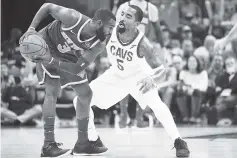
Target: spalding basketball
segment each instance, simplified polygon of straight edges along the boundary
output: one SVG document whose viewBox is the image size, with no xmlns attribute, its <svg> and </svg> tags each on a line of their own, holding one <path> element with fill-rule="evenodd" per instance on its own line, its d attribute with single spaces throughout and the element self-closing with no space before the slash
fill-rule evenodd
<svg viewBox="0 0 237 158">
<path fill-rule="evenodd" d="M 31 34 L 29 35 L 23 39 L 22 43 L 20 45 L 20 51 L 23 57 L 27 59 L 31 59 L 34 55 L 34 57 L 39 56 L 44 56 L 46 54 L 47 50 L 47 45 L 45 41 L 41 36 L 35 34 Z"/>
</svg>

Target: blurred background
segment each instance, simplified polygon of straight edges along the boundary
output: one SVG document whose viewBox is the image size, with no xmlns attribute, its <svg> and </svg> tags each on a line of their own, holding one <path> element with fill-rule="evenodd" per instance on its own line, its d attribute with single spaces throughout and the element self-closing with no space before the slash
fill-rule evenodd
<svg viewBox="0 0 237 158">
<path fill-rule="evenodd" d="M 169 67 L 166 81 L 160 85 L 158 92 L 165 103 L 170 109 L 177 124 L 184 125 L 205 125 L 229 126 L 237 124 L 237 60 L 235 54 L 237 54 L 237 39 L 227 46 L 222 54 L 213 51 L 213 47 L 216 39 L 222 38 L 232 27 L 237 21 L 237 0 L 151 0 L 147 2 L 152 4 L 157 8 L 160 22 L 162 35 L 166 49 L 165 54 L 165 61 Z M 21 36 L 28 28 L 35 14 L 45 0 L 39 0 L 35 1 L 29 0 L 2 0 L 1 11 L 1 40 L 1 123 L 2 127 L 15 126 L 42 126 L 41 115 L 41 108 L 44 98 L 44 87 L 39 85 L 36 75 L 35 64 L 24 60 L 19 53 L 19 46 L 18 41 Z M 161 126 L 159 122 L 154 116 L 151 110 L 147 108 L 143 111 L 131 96 L 127 96 L 125 99 L 118 103 L 108 110 L 103 110 L 93 107 L 95 114 L 95 123 L 98 125 L 106 126 L 135 127 L 157 127 Z M 96 10 L 100 8 L 107 8 L 111 10 L 116 14 L 119 7 L 128 0 L 46 0 L 48 2 L 75 9 L 88 16 L 91 17 Z M 76 127 L 75 112 L 72 102 L 75 95 L 72 89 L 69 87 L 62 90 L 57 102 L 57 127 Z M 90 81 L 95 79 L 109 68 L 110 64 L 105 51 L 94 63 L 87 68 L 88 77 Z M 39 28 L 40 30 L 54 19 L 49 15 L 42 23 Z M 151 33 L 147 35 L 150 40 L 154 39 L 152 32 L 154 28 L 151 28 Z M 17 120 L 21 117 L 21 123 Z M 143 0 L 131 0 L 134 1 L 145 1 Z"/>
</svg>

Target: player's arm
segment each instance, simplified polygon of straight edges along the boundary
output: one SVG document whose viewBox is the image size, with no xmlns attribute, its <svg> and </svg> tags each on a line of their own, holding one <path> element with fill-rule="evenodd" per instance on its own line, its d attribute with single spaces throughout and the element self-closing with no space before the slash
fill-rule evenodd
<svg viewBox="0 0 237 158">
<path fill-rule="evenodd" d="M 230 43 L 233 39 L 237 38 L 237 22 L 234 26 L 226 36 L 224 37 L 225 41 L 226 44 Z"/>
<path fill-rule="evenodd" d="M 52 66 L 60 68 L 62 70 L 72 74 L 78 74 L 91 64 L 102 51 L 104 50 L 105 46 L 105 42 L 100 42 L 95 46 L 89 50 L 85 50 L 83 54 L 79 57 L 77 63 L 61 62 L 61 61 L 54 58 L 52 58 L 50 62 L 48 64 L 52 65 Z"/>
<path fill-rule="evenodd" d="M 32 24 L 31 22 L 30 28 L 37 28 L 37 27 L 43 19 L 44 20 L 49 14 L 51 15 L 57 20 L 61 21 L 65 27 L 69 27 L 74 25 L 78 20 L 78 18 L 80 14 L 81 13 L 73 9 L 71 9 L 54 4 L 50 3 L 44 3 L 38 11 L 33 19 Z"/>
<path fill-rule="evenodd" d="M 237 22 L 234 26 L 226 36 L 221 39 L 217 40 L 214 45 L 214 51 L 217 53 L 221 53 L 219 54 L 223 53 L 223 51 L 227 44 L 231 43 L 230 42 L 236 38 L 237 38 Z"/>
<path fill-rule="evenodd" d="M 150 66 L 153 70 L 153 74 L 151 76 L 153 80 L 157 83 L 158 83 L 163 80 L 166 74 L 165 63 L 165 62 L 161 60 L 161 59 L 157 53 L 161 53 L 162 52 L 157 52 L 150 43 L 148 39 L 145 37 L 144 37 L 140 44 L 139 49 L 139 54 L 145 57 L 146 61 Z"/>
<path fill-rule="evenodd" d="M 150 66 L 153 70 L 153 72 L 147 77 L 139 81 L 138 84 L 142 84 L 140 88 L 140 90 L 143 92 L 141 93 L 145 93 L 154 88 L 157 87 L 157 84 L 162 82 L 165 80 L 166 76 L 165 62 L 161 60 L 158 56 L 160 56 L 161 55 L 157 55 L 157 51 L 155 51 L 149 41 L 146 37 L 144 37 L 140 44 L 138 51 L 139 51 L 138 54 L 140 56 L 144 56 L 146 61 Z"/>
</svg>

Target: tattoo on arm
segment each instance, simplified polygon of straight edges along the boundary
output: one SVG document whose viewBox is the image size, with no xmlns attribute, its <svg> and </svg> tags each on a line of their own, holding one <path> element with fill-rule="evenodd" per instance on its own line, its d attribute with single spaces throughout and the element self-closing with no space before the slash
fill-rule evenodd
<svg viewBox="0 0 237 158">
<path fill-rule="evenodd" d="M 140 55 L 144 56 L 147 62 L 150 66 L 150 67 L 154 69 L 155 68 L 159 67 L 161 65 L 165 63 L 163 62 L 162 61 L 159 57 L 158 53 L 153 47 L 150 43 L 148 39 L 145 36 L 141 42 L 139 49 Z"/>
</svg>

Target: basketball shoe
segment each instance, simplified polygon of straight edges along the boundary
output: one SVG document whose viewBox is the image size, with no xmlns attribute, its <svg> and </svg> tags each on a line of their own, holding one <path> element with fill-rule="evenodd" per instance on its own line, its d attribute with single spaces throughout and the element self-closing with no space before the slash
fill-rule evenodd
<svg viewBox="0 0 237 158">
<path fill-rule="evenodd" d="M 179 138 L 177 138 L 174 143 L 174 147 L 176 148 L 176 156 L 179 157 L 189 157 L 190 153 L 189 149 L 188 148 L 187 143 L 183 140 Z"/>
<path fill-rule="evenodd" d="M 108 150 L 108 148 L 106 148 L 100 138 L 99 136 L 96 141 L 89 141 L 97 147 L 103 147 L 105 149 L 103 150 Z"/>
<path fill-rule="evenodd" d="M 86 155 L 99 155 L 107 151 L 108 149 L 109 148 L 102 147 L 98 147 L 95 143 L 90 141 L 86 141 L 85 143 L 81 144 L 77 142 L 74 147 L 72 153 L 72 155 L 77 155 L 75 156 L 79 155 L 77 156 L 81 155 L 79 156 Z"/>
<path fill-rule="evenodd" d="M 58 146 L 60 146 L 63 144 L 54 142 L 52 143 L 51 143 L 47 146 L 43 147 L 41 153 L 41 157 L 46 157 L 44 158 L 49 157 L 47 158 L 51 157 L 49 158 L 53 157 L 57 158 L 62 157 L 68 155 L 70 155 L 71 150 L 69 149 L 62 149 Z"/>
</svg>

